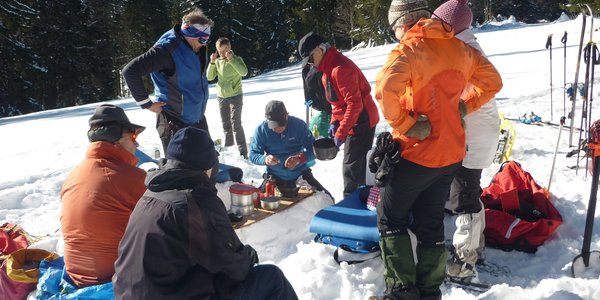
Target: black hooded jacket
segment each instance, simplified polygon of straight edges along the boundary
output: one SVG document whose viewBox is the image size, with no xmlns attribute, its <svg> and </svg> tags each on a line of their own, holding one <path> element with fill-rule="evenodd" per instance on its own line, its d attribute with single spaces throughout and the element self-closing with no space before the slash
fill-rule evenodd
<svg viewBox="0 0 600 300">
<path fill-rule="evenodd" d="M 204 172 L 192 170 L 181 162 L 169 161 L 159 170 L 149 172 L 146 184 L 148 189 L 137 204 L 132 214 L 119 247 L 119 256 L 115 264 L 116 273 L 113 278 L 113 286 L 116 299 L 215 299 L 227 299 L 233 297 L 240 282 L 244 280 L 252 266 L 257 263 L 255 253 L 251 247 L 243 245 L 232 228 L 224 205 Z"/>
</svg>

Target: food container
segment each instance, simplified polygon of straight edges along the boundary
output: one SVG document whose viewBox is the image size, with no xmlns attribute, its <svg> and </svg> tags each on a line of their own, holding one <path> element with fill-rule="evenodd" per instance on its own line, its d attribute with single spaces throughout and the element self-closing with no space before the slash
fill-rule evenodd
<svg viewBox="0 0 600 300">
<path fill-rule="evenodd" d="M 331 160 L 335 158 L 339 149 L 337 147 L 333 139 L 329 138 L 321 138 L 313 141 L 313 148 L 315 155 L 317 159 L 326 161 L 327 160 Z"/>
<path fill-rule="evenodd" d="M 230 210 L 232 213 L 239 214 L 246 216 L 252 214 L 254 210 L 254 206 L 253 205 L 247 206 L 238 206 L 232 205 Z"/>
<path fill-rule="evenodd" d="M 241 207 L 242 206 L 253 206 L 258 203 L 258 198 L 259 190 L 255 187 L 251 185 L 238 183 L 230 186 L 229 190 L 230 192 L 230 198 L 232 207 L 235 206 Z"/>
<path fill-rule="evenodd" d="M 262 208 L 265 209 L 270 210 L 274 210 L 278 208 L 280 203 L 280 198 L 278 197 L 266 197 L 260 200 Z"/>
</svg>

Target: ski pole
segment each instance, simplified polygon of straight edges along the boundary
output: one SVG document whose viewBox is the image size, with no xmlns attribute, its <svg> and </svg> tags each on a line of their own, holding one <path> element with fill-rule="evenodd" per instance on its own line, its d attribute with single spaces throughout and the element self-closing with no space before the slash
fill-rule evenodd
<svg viewBox="0 0 600 300">
<path fill-rule="evenodd" d="M 578 82 L 580 63 L 582 54 L 584 35 L 585 37 L 586 19 L 586 14 L 582 7 L 582 25 L 579 46 L 577 54 L 577 59 L 575 71 L 575 75 L 574 82 L 572 86 L 574 91 L 570 96 L 571 105 L 571 109 L 568 115 L 569 120 L 570 118 L 569 135 L 569 146 L 573 148 L 573 141 L 572 143 L 573 135 L 573 131 L 575 127 L 574 124 L 574 117 L 576 101 L 576 97 L 577 95 L 576 90 L 578 87 Z"/>
<path fill-rule="evenodd" d="M 567 90 L 566 89 L 566 51 L 567 35 L 567 31 L 565 31 L 563 36 L 561 39 L 561 43 L 563 43 L 563 54 L 564 62 L 563 71 L 564 69 L 563 78 L 563 89 Z M 564 92 L 563 95 L 563 116 L 567 115 L 566 114 L 566 92 Z"/>
<path fill-rule="evenodd" d="M 547 187 L 548 191 L 549 192 L 550 192 L 550 188 L 553 176 L 554 166 L 555 168 L 555 163 L 559 145 L 561 135 L 564 124 L 566 119 L 563 115 L 560 120 L 560 124 L 558 136 L 557 140 L 553 157 L 548 183 Z"/>
<path fill-rule="evenodd" d="M 578 150 L 582 150 L 582 143 L 581 143 L 584 126 L 588 126 L 587 117 L 588 99 L 590 79 L 590 72 L 592 65 L 592 57 L 591 59 L 592 51 L 592 47 L 593 41 L 589 41 L 584 50 L 584 62 L 586 66 L 585 78 L 582 95 L 582 112 L 580 122 L 580 127 L 581 131 L 579 133 L 578 146 Z M 576 170 L 576 174 L 578 174 L 578 164 Z M 580 153 L 578 151 L 578 160 Z M 584 119 L 586 120 L 584 123 Z"/>
<path fill-rule="evenodd" d="M 593 168 L 592 183 L 588 208 L 585 227 L 584 232 L 584 237 L 582 249 L 582 255 L 585 267 L 589 267 L 590 250 L 593 227 L 595 213 L 596 207 L 597 195 L 600 171 L 600 145 L 592 143 L 590 143 L 588 147 L 593 150 L 594 164 Z"/>
<path fill-rule="evenodd" d="M 553 92 L 552 67 L 552 35 L 554 34 L 549 34 L 547 40 L 546 45 L 546 49 L 550 50 L 549 51 L 550 63 L 550 93 L 551 111 L 551 116 L 550 118 L 552 121 L 553 117 Z"/>
</svg>

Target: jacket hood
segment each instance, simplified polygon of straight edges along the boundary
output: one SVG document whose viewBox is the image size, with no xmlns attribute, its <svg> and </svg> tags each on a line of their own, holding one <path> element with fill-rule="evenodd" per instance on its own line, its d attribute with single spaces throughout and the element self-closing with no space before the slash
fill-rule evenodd
<svg viewBox="0 0 600 300">
<path fill-rule="evenodd" d="M 145 183 L 148 189 L 153 192 L 161 192 L 167 190 L 181 190 L 198 188 L 207 189 L 216 192 L 216 189 L 204 171 L 194 169 L 182 162 L 174 160 L 168 160 L 166 164 L 157 169 L 149 171 Z"/>
<path fill-rule="evenodd" d="M 454 37 L 454 33 L 451 26 L 439 20 L 422 18 L 413 26 L 405 33 L 401 40 L 401 44 L 411 43 L 413 39 L 420 39 L 424 38 L 431 39 L 450 39 Z"/>
</svg>

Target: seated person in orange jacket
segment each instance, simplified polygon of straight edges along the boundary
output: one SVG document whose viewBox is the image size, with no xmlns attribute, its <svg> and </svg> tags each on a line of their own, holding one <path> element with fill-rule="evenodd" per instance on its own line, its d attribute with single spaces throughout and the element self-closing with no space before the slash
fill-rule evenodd
<svg viewBox="0 0 600 300">
<path fill-rule="evenodd" d="M 61 193 L 62 206 L 61 217 L 61 228 L 65 242 L 64 257 L 66 271 L 76 286 L 83 287 L 110 282 L 114 272 L 114 263 L 117 258 L 117 249 L 132 211 L 138 201 L 145 191 L 144 179 L 146 175 L 145 171 L 136 167 L 137 159 L 134 153 L 138 145 L 134 138 L 146 128 L 130 122 L 125 113 L 120 107 L 105 104 L 98 107 L 89 121 L 88 137 L 91 143 L 84 159 L 70 174 L 64 182 Z"/>
</svg>

